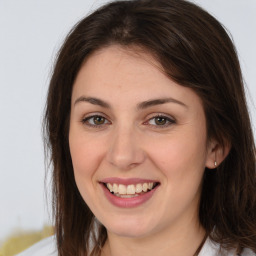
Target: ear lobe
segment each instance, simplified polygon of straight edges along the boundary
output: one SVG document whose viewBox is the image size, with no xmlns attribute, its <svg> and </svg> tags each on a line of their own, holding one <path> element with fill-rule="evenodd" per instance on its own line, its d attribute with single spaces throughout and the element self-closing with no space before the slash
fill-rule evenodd
<svg viewBox="0 0 256 256">
<path fill-rule="evenodd" d="M 218 167 L 223 161 L 227 156 L 230 151 L 231 146 L 230 143 L 225 142 L 224 146 L 215 141 L 213 141 L 209 143 L 209 144 L 206 161 L 206 167 L 210 169 L 214 169 Z"/>
</svg>

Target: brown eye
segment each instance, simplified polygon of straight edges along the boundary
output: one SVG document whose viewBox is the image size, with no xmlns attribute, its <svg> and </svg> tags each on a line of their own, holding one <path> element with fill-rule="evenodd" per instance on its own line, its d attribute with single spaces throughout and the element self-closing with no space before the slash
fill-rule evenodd
<svg viewBox="0 0 256 256">
<path fill-rule="evenodd" d="M 95 127 L 111 123 L 104 117 L 99 115 L 92 115 L 94 116 L 90 116 L 83 119 L 82 122 L 83 124 L 93 127 L 93 126 Z"/>
<path fill-rule="evenodd" d="M 156 117 L 155 120 L 156 125 L 165 125 L 167 121 L 166 118 L 162 117 Z"/>
<path fill-rule="evenodd" d="M 93 117 L 93 123 L 96 125 L 101 125 L 105 123 L 105 118 L 101 116 L 97 116 Z"/>
<path fill-rule="evenodd" d="M 150 119 L 147 123 L 152 126 L 153 126 L 160 128 L 164 128 L 172 125 L 176 123 L 176 121 L 170 117 L 166 116 L 164 116 L 158 115 L 160 116 L 155 116 Z"/>
</svg>

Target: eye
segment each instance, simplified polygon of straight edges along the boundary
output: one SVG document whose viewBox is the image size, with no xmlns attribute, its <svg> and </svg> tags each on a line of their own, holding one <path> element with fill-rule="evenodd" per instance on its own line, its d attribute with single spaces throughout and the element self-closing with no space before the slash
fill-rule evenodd
<svg viewBox="0 0 256 256">
<path fill-rule="evenodd" d="M 111 123 L 104 117 L 100 115 L 92 115 L 94 116 L 85 117 L 82 121 L 83 124 L 90 126 L 101 126 L 103 125 Z"/>
<path fill-rule="evenodd" d="M 159 126 L 159 128 L 166 127 L 171 125 L 175 123 L 175 120 L 169 117 L 162 115 L 159 115 L 155 116 L 151 118 L 147 121 L 147 124 L 155 126 Z"/>
</svg>

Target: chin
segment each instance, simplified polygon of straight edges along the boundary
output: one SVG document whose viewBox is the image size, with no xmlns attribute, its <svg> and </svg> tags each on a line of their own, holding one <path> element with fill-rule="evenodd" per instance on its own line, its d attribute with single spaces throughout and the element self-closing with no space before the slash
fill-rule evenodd
<svg viewBox="0 0 256 256">
<path fill-rule="evenodd" d="M 134 220 L 130 219 L 128 220 L 123 220 L 117 221 L 117 220 L 107 223 L 107 225 L 103 225 L 106 227 L 107 231 L 114 234 L 118 236 L 125 237 L 136 238 L 140 238 L 145 236 L 152 232 L 152 223 L 151 225 L 144 220 L 144 221 L 139 221 L 138 219 Z"/>
</svg>

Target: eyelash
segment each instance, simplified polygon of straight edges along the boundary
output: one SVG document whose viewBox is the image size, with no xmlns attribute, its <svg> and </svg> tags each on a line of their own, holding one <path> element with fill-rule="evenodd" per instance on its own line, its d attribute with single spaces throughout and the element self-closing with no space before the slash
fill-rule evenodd
<svg viewBox="0 0 256 256">
<path fill-rule="evenodd" d="M 95 114 L 97 115 L 93 115 L 83 118 L 82 121 L 83 124 L 93 128 L 101 128 L 102 126 L 110 124 L 109 120 L 108 123 L 105 123 L 105 121 L 108 119 L 103 116 L 99 114 Z M 94 119 L 95 118 L 103 118 L 104 120 L 104 123 L 102 124 L 90 124 L 89 121 Z"/>
<path fill-rule="evenodd" d="M 176 123 L 176 121 L 174 119 L 162 114 L 158 114 L 156 115 L 155 115 L 150 118 L 145 122 L 143 124 L 152 126 L 153 127 L 156 129 L 162 129 L 167 127 L 171 125 Z M 108 125 L 112 123 L 105 117 L 99 114 L 94 114 L 96 115 L 93 115 L 83 118 L 81 122 L 85 125 L 90 127 L 98 129 L 103 127 L 104 125 Z M 157 121 L 156 120 L 157 118 L 161 118 L 165 120 L 165 123 L 162 125 L 150 124 L 149 122 L 153 120 Z M 95 121 L 95 118 L 102 118 L 104 119 L 104 123 L 102 124 L 90 124 L 89 121 L 94 119 Z M 106 122 L 107 120 L 107 124 Z"/>
<path fill-rule="evenodd" d="M 147 120 L 144 124 L 149 125 L 150 125 L 155 128 L 158 129 L 160 128 L 161 129 L 171 126 L 171 125 L 176 123 L 176 121 L 172 118 L 168 116 L 162 114 L 158 114 L 151 117 L 151 118 Z M 157 125 L 149 124 L 150 121 L 155 120 L 155 122 L 157 118 L 161 118 L 165 120 L 165 124 L 161 125 Z"/>
</svg>

